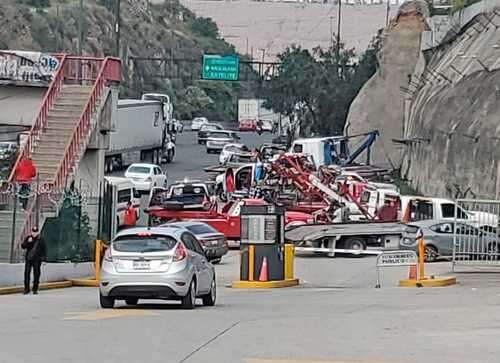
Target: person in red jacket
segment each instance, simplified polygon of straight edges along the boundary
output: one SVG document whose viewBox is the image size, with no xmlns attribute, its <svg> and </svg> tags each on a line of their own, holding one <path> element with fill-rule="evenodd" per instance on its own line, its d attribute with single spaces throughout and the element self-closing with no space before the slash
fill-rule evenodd
<svg viewBox="0 0 500 363">
<path fill-rule="evenodd" d="M 18 185 L 20 185 L 19 196 L 23 209 L 26 209 L 28 201 L 28 196 L 30 192 L 32 179 L 36 176 L 36 168 L 30 156 L 27 156 L 22 158 L 17 167 L 15 171 L 15 180 Z"/>
<path fill-rule="evenodd" d="M 126 228 L 133 227 L 135 227 L 137 218 L 135 209 L 132 205 L 132 201 L 128 201 L 124 216 L 124 224 Z"/>
</svg>

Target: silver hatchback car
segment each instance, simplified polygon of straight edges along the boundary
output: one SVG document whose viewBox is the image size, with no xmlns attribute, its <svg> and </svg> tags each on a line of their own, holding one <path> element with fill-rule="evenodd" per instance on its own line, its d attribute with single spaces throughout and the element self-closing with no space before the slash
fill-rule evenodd
<svg viewBox="0 0 500 363">
<path fill-rule="evenodd" d="M 207 259 L 203 249 L 198 240 L 186 228 L 171 226 L 171 227 L 137 228 L 128 229 L 118 233 L 105 253 L 102 265 L 100 279 L 100 304 L 102 308 L 113 308 L 116 300 L 123 300 L 130 305 L 136 305 L 139 299 L 157 299 L 180 300 L 183 308 L 194 309 L 196 298 L 201 298 L 205 306 L 214 306 L 216 298 L 216 290 L 215 271 L 213 266 Z"/>
</svg>

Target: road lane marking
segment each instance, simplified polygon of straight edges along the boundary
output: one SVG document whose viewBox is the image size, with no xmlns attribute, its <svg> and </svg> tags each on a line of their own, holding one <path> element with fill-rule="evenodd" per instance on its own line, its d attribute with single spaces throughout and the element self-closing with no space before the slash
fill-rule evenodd
<svg viewBox="0 0 500 363">
<path fill-rule="evenodd" d="M 118 318 L 136 316 L 154 316 L 159 314 L 157 314 L 147 310 L 133 309 L 116 309 L 114 310 L 99 310 L 91 312 L 79 313 L 76 315 L 64 318 L 63 320 L 70 320 L 91 321 L 111 319 Z"/>
</svg>

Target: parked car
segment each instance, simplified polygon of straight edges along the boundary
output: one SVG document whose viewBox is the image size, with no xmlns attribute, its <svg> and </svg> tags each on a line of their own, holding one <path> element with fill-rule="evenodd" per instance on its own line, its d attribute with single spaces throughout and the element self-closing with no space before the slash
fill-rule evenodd
<svg viewBox="0 0 500 363">
<path fill-rule="evenodd" d="M 219 162 L 222 166 L 225 162 L 229 157 L 232 154 L 244 151 L 249 151 L 246 145 L 237 143 L 229 143 L 231 144 L 226 144 L 221 151 L 221 152 L 219 156 Z"/>
<path fill-rule="evenodd" d="M 453 255 L 453 250 L 455 222 L 447 220 L 436 220 L 424 220 L 413 222 L 407 226 L 407 229 L 400 242 L 400 249 L 409 249 L 417 251 L 418 246 L 416 238 L 417 233 L 420 229 L 424 236 L 425 254 L 424 258 L 426 262 L 432 262 L 443 257 L 449 257 Z M 498 252 L 500 245 L 497 234 L 484 231 L 474 226 L 464 223 L 458 222 L 456 226 L 456 231 L 457 235 L 472 239 L 475 236 L 479 236 L 483 245 L 487 247 L 484 253 L 491 252 Z M 477 250 L 472 252 L 477 252 L 478 245 L 473 247 Z"/>
<path fill-rule="evenodd" d="M 15 142 L 0 142 L 0 160 L 7 160 L 9 159 L 16 154 L 17 150 L 17 143 Z"/>
<path fill-rule="evenodd" d="M 218 231 L 206 223 L 194 221 L 183 221 L 181 222 L 174 222 L 165 224 L 162 226 L 167 227 L 173 225 L 185 228 L 194 234 L 204 249 L 208 259 L 212 264 L 219 264 L 222 258 L 228 251 L 228 246 L 226 242 L 224 234 Z"/>
<path fill-rule="evenodd" d="M 193 234 L 186 229 L 175 226 L 170 227 L 140 228 L 128 229 L 118 233 L 105 253 L 101 269 L 100 280 L 100 304 L 102 308 L 113 308 L 116 300 L 124 300 L 129 305 L 136 305 L 139 299 L 157 299 L 180 300 L 183 308 L 188 309 L 193 309 L 197 298 L 201 298 L 205 306 L 214 306 L 216 299 L 216 289 L 215 268 L 208 261 L 202 246 Z"/>
<path fill-rule="evenodd" d="M 124 217 L 127 204 L 130 200 L 132 202 L 132 206 L 136 212 L 136 218 L 139 219 L 140 215 L 140 194 L 136 190 L 134 185 L 129 179 L 120 177 L 113 177 L 107 176 L 105 178 L 108 183 L 114 186 L 117 190 L 116 211 L 115 209 L 116 217 L 117 227 L 121 227 L 124 226 Z"/>
<path fill-rule="evenodd" d="M 206 149 L 207 153 L 217 152 L 221 152 L 226 144 L 238 142 L 240 138 L 236 132 L 224 130 L 218 131 L 211 131 L 206 140 Z"/>
<path fill-rule="evenodd" d="M 161 169 L 158 165 L 153 164 L 141 163 L 136 163 L 129 166 L 125 173 L 125 177 L 131 181 L 134 185 L 136 189 L 141 192 L 150 192 L 152 188 L 159 186 L 166 186 L 167 182 L 167 177 L 166 173 L 163 173 Z"/>
<path fill-rule="evenodd" d="M 196 180 L 185 180 L 181 182 L 180 181 L 170 185 L 168 189 L 159 187 L 157 188 L 153 188 L 150 194 L 149 207 L 156 206 L 161 206 L 168 209 L 175 210 L 202 210 L 212 194 L 211 189 L 206 183 Z"/>
<path fill-rule="evenodd" d="M 256 126 L 254 120 L 248 119 L 250 120 L 240 120 L 239 123 L 239 131 L 254 131 L 256 130 Z"/>
<path fill-rule="evenodd" d="M 200 130 L 198 132 L 198 144 L 205 144 L 206 141 L 211 131 L 223 130 L 224 128 L 219 124 L 212 123 L 208 123 L 201 126 Z"/>
<path fill-rule="evenodd" d="M 191 125 L 191 129 L 192 131 L 196 131 L 200 130 L 201 126 L 205 124 L 208 124 L 208 119 L 204 117 L 197 117 L 193 119 Z"/>
</svg>

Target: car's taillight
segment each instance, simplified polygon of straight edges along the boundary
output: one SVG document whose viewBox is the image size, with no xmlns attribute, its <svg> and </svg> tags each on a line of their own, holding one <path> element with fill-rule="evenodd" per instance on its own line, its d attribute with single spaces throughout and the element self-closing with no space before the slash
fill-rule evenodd
<svg viewBox="0 0 500 363">
<path fill-rule="evenodd" d="M 178 243 L 178 244 L 175 251 L 174 258 L 174 262 L 182 261 L 185 257 L 186 259 L 187 254 L 186 250 L 183 244 L 182 243 Z"/>
<path fill-rule="evenodd" d="M 202 246 L 206 245 L 206 242 L 208 242 L 202 239 L 199 239 L 199 241 Z"/>
<path fill-rule="evenodd" d="M 148 177 L 146 180 L 147 182 L 151 182 L 152 181 L 152 177 Z"/>
<path fill-rule="evenodd" d="M 109 249 L 108 248 L 105 252 L 104 256 L 104 260 L 108 262 L 113 262 L 113 258 L 111 254 L 111 250 Z"/>
</svg>

